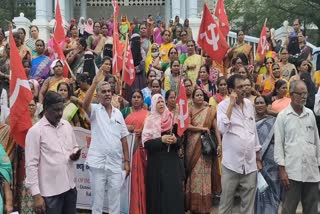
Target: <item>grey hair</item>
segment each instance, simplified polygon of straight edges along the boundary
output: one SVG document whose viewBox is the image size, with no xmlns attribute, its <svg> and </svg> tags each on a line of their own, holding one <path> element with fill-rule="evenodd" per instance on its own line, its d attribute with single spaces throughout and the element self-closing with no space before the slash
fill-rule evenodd
<svg viewBox="0 0 320 214">
<path fill-rule="evenodd" d="M 304 81 L 300 80 L 293 80 L 295 81 L 291 81 L 289 87 L 289 92 L 291 96 L 295 91 L 297 86 L 297 85 L 302 84 L 306 85 Z"/>
<path fill-rule="evenodd" d="M 110 84 L 106 81 L 102 81 L 98 83 L 96 87 L 96 92 L 99 93 L 101 89 L 102 86 L 109 85 L 110 87 Z"/>
</svg>

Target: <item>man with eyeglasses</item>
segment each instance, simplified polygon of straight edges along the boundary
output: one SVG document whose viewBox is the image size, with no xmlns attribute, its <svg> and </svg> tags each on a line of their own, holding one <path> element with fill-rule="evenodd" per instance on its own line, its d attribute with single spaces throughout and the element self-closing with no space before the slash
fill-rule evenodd
<svg viewBox="0 0 320 214">
<path fill-rule="evenodd" d="M 234 196 L 238 188 L 239 190 L 241 199 L 240 212 L 242 214 L 254 214 L 254 204 L 257 186 L 257 171 L 262 169 L 262 165 L 260 152 L 261 148 L 257 132 L 253 105 L 248 99 L 244 98 L 245 94 L 245 79 L 239 74 L 234 74 L 227 80 L 227 84 L 230 91 L 230 96 L 219 103 L 217 114 L 217 120 L 218 128 L 223 137 L 222 138 L 222 149 L 219 145 L 218 150 L 222 150 L 222 174 L 221 181 L 222 191 L 219 208 L 219 214 L 231 214 L 232 212 Z"/>
<path fill-rule="evenodd" d="M 307 86 L 303 81 L 298 80 L 290 82 L 290 88 L 291 104 L 285 109 L 278 114 L 274 129 L 275 130 L 274 137 L 275 137 L 274 158 L 275 162 L 279 165 L 280 182 L 284 188 L 284 195 L 282 209 L 282 214 L 287 214 L 296 213 L 297 205 L 301 201 L 303 209 L 303 213 L 318 213 L 318 205 L 319 197 L 318 186 L 320 179 L 319 167 L 320 165 L 320 143 L 316 121 L 313 111 L 305 107 L 308 95 Z"/>
</svg>

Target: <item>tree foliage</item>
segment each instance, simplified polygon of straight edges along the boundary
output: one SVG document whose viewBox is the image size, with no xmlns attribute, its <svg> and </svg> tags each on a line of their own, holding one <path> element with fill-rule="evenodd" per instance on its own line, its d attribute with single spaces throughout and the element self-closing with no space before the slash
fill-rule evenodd
<svg viewBox="0 0 320 214">
<path fill-rule="evenodd" d="M 19 16 L 19 15 L 22 11 L 24 13 L 26 18 L 30 19 L 31 22 L 35 17 L 35 9 L 34 7 L 30 7 L 23 4 L 17 4 L 17 1 L 15 0 L 0 0 L 1 7 L 0 8 L 0 26 L 7 30 L 8 22 L 5 20 L 11 21 L 14 19 L 12 18 Z"/>
<path fill-rule="evenodd" d="M 259 37 L 264 21 L 267 17 L 267 25 L 276 29 L 282 26 L 284 21 L 288 19 L 290 26 L 295 18 L 299 18 L 304 26 L 312 24 L 318 27 L 318 30 L 311 30 L 306 32 L 309 37 L 312 41 L 311 42 L 319 46 L 320 44 L 320 17 L 319 13 L 320 9 L 320 0 L 225 0 L 225 5 L 228 16 L 232 24 L 232 30 L 244 30 L 246 34 Z"/>
</svg>

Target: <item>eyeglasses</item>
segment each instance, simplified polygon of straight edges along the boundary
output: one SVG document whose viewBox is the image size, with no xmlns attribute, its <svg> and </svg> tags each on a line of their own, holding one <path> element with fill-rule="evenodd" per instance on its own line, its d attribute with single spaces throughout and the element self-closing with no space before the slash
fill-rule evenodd
<svg viewBox="0 0 320 214">
<path fill-rule="evenodd" d="M 177 52 L 170 52 L 170 54 L 177 54 Z"/>
<path fill-rule="evenodd" d="M 308 92 L 292 92 L 295 94 L 299 95 L 301 97 L 307 97 L 308 96 Z"/>
</svg>

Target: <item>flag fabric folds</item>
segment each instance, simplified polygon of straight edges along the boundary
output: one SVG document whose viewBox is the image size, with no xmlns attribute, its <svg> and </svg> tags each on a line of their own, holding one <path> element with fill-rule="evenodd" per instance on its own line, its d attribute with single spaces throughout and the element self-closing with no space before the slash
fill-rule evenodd
<svg viewBox="0 0 320 214">
<path fill-rule="evenodd" d="M 119 6 L 116 0 L 112 0 L 112 3 L 114 11 L 113 13 L 114 19 L 113 39 L 113 50 L 112 73 L 114 75 L 119 74 L 123 64 L 123 46 L 120 41 L 119 38 L 118 26 L 117 19 L 119 12 Z"/>
<path fill-rule="evenodd" d="M 188 112 L 188 101 L 186 93 L 186 87 L 185 89 L 183 78 L 181 78 L 180 82 L 179 91 L 179 95 L 177 99 L 178 107 L 179 107 L 178 110 L 178 135 L 181 136 L 187 128 L 190 121 L 190 118 Z"/>
<path fill-rule="evenodd" d="M 54 32 L 54 37 L 57 43 L 59 44 L 65 40 L 65 33 L 64 31 L 62 18 L 60 8 L 59 1 L 57 1 L 55 14 L 56 24 Z"/>
<path fill-rule="evenodd" d="M 197 42 L 202 49 L 214 60 L 218 62 L 222 61 L 229 47 L 226 41 L 225 37 L 220 30 L 219 26 L 218 26 L 209 10 L 206 3 L 204 6 L 203 14 L 199 30 L 198 40 Z"/>
<path fill-rule="evenodd" d="M 135 70 L 133 58 L 131 49 L 130 44 L 128 44 L 124 56 L 125 67 L 124 68 L 124 79 L 123 77 L 124 82 L 130 86 L 132 85 L 135 79 Z"/>
<path fill-rule="evenodd" d="M 269 50 L 269 44 L 267 40 L 266 26 L 266 22 L 265 22 L 261 32 L 259 41 L 257 49 L 257 53 L 258 59 L 264 59 L 265 56 Z"/>
<path fill-rule="evenodd" d="M 10 124 L 11 134 L 13 138 L 17 144 L 23 147 L 25 146 L 25 138 L 27 133 L 29 129 L 32 125 L 32 120 L 29 111 L 29 104 L 33 98 L 33 97 L 25 71 L 23 67 L 21 58 L 18 50 L 15 43 L 12 33 L 12 29 L 10 27 L 9 31 L 10 43 L 10 66 L 11 70 L 10 87 Z"/>
<path fill-rule="evenodd" d="M 230 30 L 230 25 L 228 19 L 228 17 L 226 13 L 224 2 L 224 0 L 218 0 L 215 11 L 215 16 L 218 18 L 219 22 L 219 26 L 220 30 L 224 36 L 225 37 L 227 36 Z"/>
</svg>

